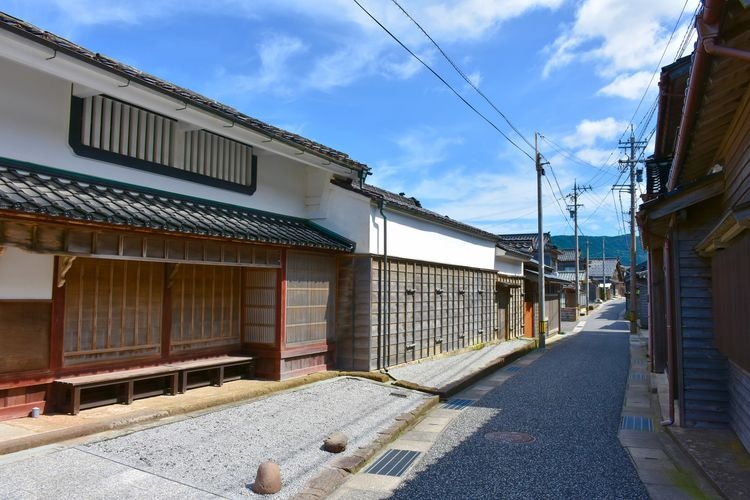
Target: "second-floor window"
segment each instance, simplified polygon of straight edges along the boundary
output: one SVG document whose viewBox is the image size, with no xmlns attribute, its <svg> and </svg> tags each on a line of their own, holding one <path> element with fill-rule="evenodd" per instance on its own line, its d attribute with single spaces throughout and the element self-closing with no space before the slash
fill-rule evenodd
<svg viewBox="0 0 750 500">
<path fill-rule="evenodd" d="M 154 112 L 102 95 L 85 97 L 73 97 L 71 105 L 70 145 L 78 155 L 180 178 L 235 191 L 251 194 L 255 191 L 257 175 L 257 159 L 251 146 L 202 129 L 186 130 L 180 127 L 177 121 Z"/>
</svg>

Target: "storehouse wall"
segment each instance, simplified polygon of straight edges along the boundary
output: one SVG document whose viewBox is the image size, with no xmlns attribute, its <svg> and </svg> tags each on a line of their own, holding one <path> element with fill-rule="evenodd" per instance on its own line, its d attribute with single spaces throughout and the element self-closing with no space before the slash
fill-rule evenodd
<svg viewBox="0 0 750 500">
<path fill-rule="evenodd" d="M 383 259 L 379 256 L 372 259 L 371 313 L 374 320 L 371 327 L 371 336 L 378 340 L 371 348 L 371 366 L 386 367 L 498 339 L 497 308 L 495 298 L 496 274 L 492 271 L 462 268 L 388 258 L 387 270 L 383 263 Z"/>
</svg>

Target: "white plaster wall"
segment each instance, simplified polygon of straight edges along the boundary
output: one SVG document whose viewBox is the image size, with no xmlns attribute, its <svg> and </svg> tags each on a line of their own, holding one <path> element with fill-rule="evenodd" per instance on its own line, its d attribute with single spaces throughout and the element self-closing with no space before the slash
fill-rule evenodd
<svg viewBox="0 0 750 500">
<path fill-rule="evenodd" d="M 251 196 L 206 186 L 200 184 L 76 156 L 68 144 L 68 129 L 71 87 L 70 82 L 0 57 L 0 156 L 41 165 L 192 196 L 298 217 L 307 217 L 309 211 L 305 201 L 307 170 L 320 170 L 273 153 L 255 148 L 258 158 L 258 190 Z M 213 130 L 219 134 L 233 129 Z"/>
<path fill-rule="evenodd" d="M 53 283 L 54 257 L 50 255 L 33 254 L 14 247 L 3 247 L 4 251 L 0 255 L 0 299 L 51 300 Z"/>
<path fill-rule="evenodd" d="M 399 212 L 391 211 L 386 208 L 387 224 L 388 254 L 390 256 L 452 265 L 486 269 L 495 269 L 495 242 L 487 240 Z M 384 245 L 383 236 L 383 218 L 376 207 L 371 207 L 370 241 L 370 253 L 382 254 Z"/>
<path fill-rule="evenodd" d="M 330 184 L 328 198 L 326 218 L 314 221 L 326 228 L 355 242 L 356 246 L 355 252 L 365 254 L 370 253 L 370 229 L 371 207 L 370 199 L 361 195 Z"/>
<path fill-rule="evenodd" d="M 505 275 L 514 276 L 523 276 L 523 262 L 515 259 L 504 258 L 503 256 L 496 256 L 495 263 L 495 270 L 500 273 Z"/>
</svg>

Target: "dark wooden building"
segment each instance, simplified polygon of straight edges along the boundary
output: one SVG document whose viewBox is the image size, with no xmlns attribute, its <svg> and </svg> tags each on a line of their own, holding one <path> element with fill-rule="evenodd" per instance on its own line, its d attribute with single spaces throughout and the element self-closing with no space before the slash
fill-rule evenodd
<svg viewBox="0 0 750 500">
<path fill-rule="evenodd" d="M 694 54 L 663 69 L 660 84 L 659 116 L 654 156 L 647 163 L 648 189 L 638 215 L 640 230 L 649 257 L 650 325 L 653 370 L 668 372 L 672 399 L 677 402 L 676 421 L 683 427 L 732 427 L 746 447 L 750 448 L 750 267 L 750 115 L 750 10 L 737 0 L 707 0 L 696 21 L 698 40 Z"/>
</svg>

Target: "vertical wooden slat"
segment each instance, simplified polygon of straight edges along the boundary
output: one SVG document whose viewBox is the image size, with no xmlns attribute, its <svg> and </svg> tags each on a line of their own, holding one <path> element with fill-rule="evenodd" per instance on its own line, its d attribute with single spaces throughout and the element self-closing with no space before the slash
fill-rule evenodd
<svg viewBox="0 0 750 500">
<path fill-rule="evenodd" d="M 96 345 L 98 317 L 99 284 L 101 263 L 98 260 L 95 264 L 94 281 L 94 291 L 92 312 L 92 330 L 90 348 L 92 350 L 96 349 Z"/>
<path fill-rule="evenodd" d="M 84 303 L 83 298 L 84 288 L 83 284 L 84 280 L 84 268 L 85 267 L 81 266 L 77 284 L 79 293 L 78 296 L 78 313 L 77 330 L 76 351 L 80 351 L 81 349 L 82 328 L 83 320 Z"/>
</svg>

